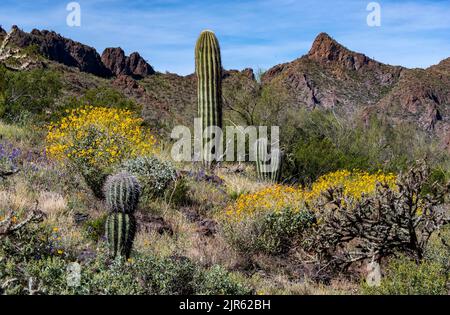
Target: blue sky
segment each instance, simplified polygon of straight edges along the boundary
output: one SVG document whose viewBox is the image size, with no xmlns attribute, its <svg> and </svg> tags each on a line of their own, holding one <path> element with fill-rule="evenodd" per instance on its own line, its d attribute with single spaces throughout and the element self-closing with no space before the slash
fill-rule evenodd
<svg viewBox="0 0 450 315">
<path fill-rule="evenodd" d="M 215 31 L 221 43 L 224 67 L 228 69 L 242 69 L 248 67 L 265 70 L 279 63 L 290 61 L 307 53 L 316 35 L 325 31 L 350 49 L 362 52 L 369 56 L 386 63 L 411 67 L 427 67 L 450 56 L 450 0 L 425 0 L 407 1 L 383 0 L 377 1 L 381 6 L 381 27 L 368 27 L 366 20 L 369 13 L 366 9 L 370 0 L 332 0 L 328 1 L 308 0 L 117 0 L 77 0 L 81 7 L 81 27 L 69 27 L 66 23 L 68 1 L 32 0 L 0 0 L 0 24 L 8 30 L 14 23 L 28 32 L 34 28 L 55 30 L 65 36 L 97 48 L 100 54 L 106 47 L 121 47 L 128 53 L 138 51 L 156 70 L 187 74 L 194 72 L 194 44 L 202 29 L 211 29 Z"/>
</svg>

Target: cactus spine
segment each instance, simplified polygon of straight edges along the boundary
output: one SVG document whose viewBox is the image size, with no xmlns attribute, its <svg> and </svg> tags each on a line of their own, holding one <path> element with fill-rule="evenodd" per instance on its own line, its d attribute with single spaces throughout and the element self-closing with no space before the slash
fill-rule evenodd
<svg viewBox="0 0 450 315">
<path fill-rule="evenodd" d="M 115 257 L 120 256 L 128 258 L 131 252 L 133 241 L 135 234 L 135 219 L 133 214 L 137 207 L 141 191 L 140 185 L 137 178 L 125 172 L 121 173 L 108 177 L 104 187 L 107 205 L 109 209 L 110 213 L 107 219 L 105 228 L 111 256 Z"/>
<path fill-rule="evenodd" d="M 195 50 L 196 67 L 196 71 L 198 82 L 198 114 L 201 119 L 202 125 L 202 132 L 209 127 L 216 126 L 222 128 L 222 75 L 221 54 L 218 40 L 214 33 L 210 31 L 203 31 L 198 39 Z M 205 153 L 210 155 L 210 152 Z M 203 160 L 208 160 L 207 157 Z"/>
<path fill-rule="evenodd" d="M 111 256 L 116 257 L 120 256 L 127 258 L 130 256 L 131 251 L 135 234 L 135 226 L 134 217 L 131 215 L 118 212 L 114 212 L 109 215 L 106 221 L 106 235 L 108 242 Z"/>
<path fill-rule="evenodd" d="M 106 201 L 109 208 L 111 212 L 119 212 L 128 214 L 132 214 L 136 209 L 138 204 L 141 191 L 140 185 L 137 179 L 133 176 L 125 172 L 120 173 L 109 177 L 108 178 L 105 184 L 105 191 Z"/>
</svg>

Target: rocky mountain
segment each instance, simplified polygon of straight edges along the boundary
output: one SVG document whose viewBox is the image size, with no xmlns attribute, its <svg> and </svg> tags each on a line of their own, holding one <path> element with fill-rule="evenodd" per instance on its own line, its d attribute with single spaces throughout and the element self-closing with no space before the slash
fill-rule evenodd
<svg viewBox="0 0 450 315">
<path fill-rule="evenodd" d="M 41 31 L 34 29 L 31 33 L 27 33 L 21 30 L 16 26 L 13 26 L 8 44 L 21 48 L 32 46 L 37 46 L 41 54 L 49 59 L 71 67 L 76 67 L 81 71 L 93 74 L 102 77 L 106 77 L 111 75 L 110 71 L 104 66 L 99 55 L 95 49 L 93 48 L 63 37 L 57 33 L 45 30 Z"/>
<path fill-rule="evenodd" d="M 401 73 L 404 69 L 400 67 L 394 67 L 382 64 L 361 54 L 353 52 L 344 47 L 326 34 L 322 33 L 315 40 L 308 54 L 292 62 L 275 66 L 267 71 L 262 78 L 263 84 L 281 84 L 286 87 L 294 102 L 299 106 L 306 106 L 310 108 L 319 107 L 329 108 L 340 107 L 347 111 L 354 111 L 360 106 L 367 106 L 375 103 L 398 82 Z"/>
<path fill-rule="evenodd" d="M 102 55 L 101 59 L 103 63 L 113 74 L 117 76 L 122 75 L 131 75 L 139 77 L 144 77 L 150 75 L 155 74 L 155 72 L 151 65 L 149 65 L 136 51 L 129 56 L 125 56 L 124 50 L 120 48 L 109 48 L 105 49 Z"/>
<path fill-rule="evenodd" d="M 372 113 L 383 116 L 395 124 L 404 121 L 415 123 L 417 127 L 436 134 L 442 141 L 444 145 L 448 147 L 450 139 L 450 58 L 443 61 L 438 65 L 425 69 L 407 69 L 402 67 L 387 65 L 374 60 L 362 54 L 351 51 L 337 42 L 327 34 L 321 33 L 315 40 L 308 54 L 292 62 L 275 66 L 267 71 L 262 78 L 263 85 L 280 85 L 286 88 L 294 105 L 299 106 L 326 108 L 350 114 L 356 113 L 361 114 L 362 118 L 367 117 Z"/>
<path fill-rule="evenodd" d="M 381 116 L 394 124 L 405 121 L 415 124 L 421 129 L 438 136 L 444 146 L 450 149 L 450 57 L 438 64 L 427 69 L 411 69 L 383 64 L 360 53 L 354 52 L 340 44 L 326 33 L 320 33 L 307 54 L 293 61 L 275 66 L 263 74 L 260 83 L 256 82 L 254 73 L 252 69 L 224 71 L 224 95 L 228 91 L 243 91 L 254 96 L 261 87 L 282 87 L 287 95 L 286 105 L 293 109 L 305 107 L 331 109 L 346 115 L 359 115 L 364 120 L 373 114 Z M 16 26 L 8 33 L 0 27 L 0 62 L 6 63 L 9 59 L 14 58 L 15 69 L 19 70 L 40 65 L 28 59 L 22 50 L 33 45 L 38 47 L 40 53 L 53 63 L 66 66 L 64 72 L 74 90 L 80 93 L 93 84 L 83 84 L 86 80 L 110 85 L 143 105 L 143 116 L 149 122 L 167 130 L 177 124 L 188 124 L 196 112 L 196 75 L 181 76 L 169 73 L 158 73 L 136 52 L 127 57 L 121 48 L 106 48 L 101 57 L 93 48 L 63 37 L 55 32 L 34 30 L 30 33 L 23 32 Z M 68 69 L 79 69 L 79 75 Z M 93 77 L 81 76 L 81 72 Z M 107 81 L 100 81 L 94 78 L 103 78 Z"/>
<path fill-rule="evenodd" d="M 7 33 L 0 25 L 0 41 L 3 41 L 4 37 L 8 34 Z"/>
</svg>

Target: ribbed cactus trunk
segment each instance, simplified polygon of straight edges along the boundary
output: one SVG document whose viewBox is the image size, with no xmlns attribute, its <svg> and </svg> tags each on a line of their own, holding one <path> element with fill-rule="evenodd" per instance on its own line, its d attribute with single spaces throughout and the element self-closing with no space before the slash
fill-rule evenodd
<svg viewBox="0 0 450 315">
<path fill-rule="evenodd" d="M 106 227 L 106 235 L 108 242 L 110 252 L 111 256 L 116 257 L 120 256 L 121 257 L 127 258 L 130 256 L 134 238 L 136 229 L 135 228 L 136 224 L 132 215 L 125 214 L 125 213 L 116 212 L 110 214 L 107 219 L 105 229 Z"/>
<path fill-rule="evenodd" d="M 125 172 L 122 172 L 116 175 L 108 177 L 106 181 L 104 189 L 104 193 L 106 198 L 106 202 L 111 212 L 120 212 L 128 214 L 133 214 L 137 207 L 139 200 L 141 192 L 141 187 L 136 177 L 133 176 Z"/>
<path fill-rule="evenodd" d="M 138 205 L 141 192 L 141 187 L 137 179 L 133 176 L 125 172 L 121 172 L 117 174 L 110 176 L 106 181 L 104 189 L 107 204 L 110 213 L 106 221 L 105 228 L 107 241 L 109 245 L 110 255 L 114 257 L 123 257 L 128 258 L 131 253 L 134 238 L 136 230 L 136 223 L 133 215 Z"/>
<path fill-rule="evenodd" d="M 220 48 L 218 40 L 214 33 L 210 31 L 203 31 L 200 36 L 197 42 L 195 51 L 196 67 L 196 71 L 198 82 L 198 114 L 202 124 L 201 129 L 203 132 L 207 127 L 216 126 L 222 128 L 222 69 Z M 203 156 L 203 161 L 208 165 L 207 154 L 211 154 L 207 152 Z M 202 140 L 202 148 L 204 142 Z"/>
<path fill-rule="evenodd" d="M 263 144 L 257 141 L 257 146 L 256 151 L 257 155 L 256 164 L 256 169 L 257 175 L 259 180 L 264 181 L 268 181 L 273 183 L 277 183 L 281 181 L 282 164 L 283 154 L 279 149 L 273 151 L 270 160 L 268 156 L 267 147 Z"/>
</svg>

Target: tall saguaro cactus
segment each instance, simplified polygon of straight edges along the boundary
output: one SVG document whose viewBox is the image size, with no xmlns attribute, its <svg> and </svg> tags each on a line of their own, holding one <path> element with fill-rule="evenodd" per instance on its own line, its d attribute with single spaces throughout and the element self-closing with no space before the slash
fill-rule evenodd
<svg viewBox="0 0 450 315">
<path fill-rule="evenodd" d="M 196 67 L 196 71 L 198 82 L 198 114 L 201 119 L 202 124 L 201 128 L 202 132 L 209 127 L 216 126 L 222 128 L 222 69 L 220 48 L 218 40 L 213 32 L 207 30 L 202 32 L 197 42 L 195 51 Z"/>
</svg>

